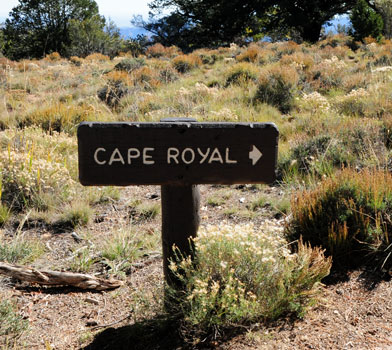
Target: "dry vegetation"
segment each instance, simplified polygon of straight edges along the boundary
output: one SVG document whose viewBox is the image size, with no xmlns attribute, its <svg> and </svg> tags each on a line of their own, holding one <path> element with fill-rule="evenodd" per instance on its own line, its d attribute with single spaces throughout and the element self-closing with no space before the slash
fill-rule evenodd
<svg viewBox="0 0 392 350">
<path fill-rule="evenodd" d="M 392 47 L 391 41 L 356 43 L 349 37 L 332 36 L 312 46 L 290 42 L 252 44 L 248 47 L 232 46 L 215 50 L 198 50 L 187 56 L 174 47 L 152 46 L 143 56 L 133 57 L 124 54 L 111 60 L 101 54 L 65 59 L 54 53 L 42 60 L 13 62 L 0 57 L 0 260 L 42 268 L 85 272 L 124 280 L 124 286 L 115 291 L 96 294 L 64 288 L 43 288 L 27 285 L 8 278 L 0 278 L 0 347 L 5 349 L 148 348 L 214 347 L 223 349 L 290 348 L 334 349 L 339 348 L 389 349 L 391 345 L 391 283 L 376 278 L 392 275 L 391 215 L 392 181 L 389 174 L 392 166 Z M 280 130 L 278 180 L 273 186 L 202 186 L 201 216 L 203 224 L 217 224 L 213 232 L 227 233 L 223 246 L 210 250 L 228 252 L 224 260 L 205 260 L 201 273 L 213 267 L 226 287 L 202 274 L 189 281 L 189 294 L 181 312 L 186 314 L 180 333 L 182 338 L 164 335 L 178 333 L 163 309 L 163 281 L 161 267 L 159 187 L 108 188 L 84 188 L 78 183 L 76 129 L 80 121 L 157 121 L 165 117 L 188 117 L 203 121 L 274 122 Z M 230 228 L 218 227 L 224 222 L 232 227 L 238 237 L 253 224 L 255 240 L 260 235 L 259 247 L 269 252 L 257 261 L 252 258 L 240 262 L 233 258 L 241 243 L 230 239 Z M 243 292 L 243 300 L 235 296 L 248 274 L 226 266 L 255 266 L 253 280 L 272 282 L 270 276 L 281 276 L 267 288 L 269 292 L 277 290 L 283 302 L 278 308 L 266 311 L 266 304 L 274 298 L 256 286 Z M 276 253 L 288 238 L 296 241 L 301 236 L 315 246 L 321 245 L 332 258 L 335 269 L 323 290 L 316 281 L 328 273 L 329 263 L 319 250 L 300 244 L 297 252 Z M 296 288 L 296 299 L 281 292 L 280 278 Z M 356 267 L 367 271 L 348 273 L 346 281 L 337 282 L 342 267 Z M 305 314 L 315 294 L 324 296 L 318 307 Z M 269 246 L 264 235 L 276 235 L 276 242 Z M 216 297 L 223 289 L 232 289 L 220 299 Z M 241 252 L 241 256 L 255 255 L 253 250 Z M 289 319 L 293 312 L 305 319 Z M 277 260 L 282 270 L 273 270 Z M 206 293 L 196 294 L 206 286 Z M 191 300 L 198 302 L 193 310 Z"/>
</svg>

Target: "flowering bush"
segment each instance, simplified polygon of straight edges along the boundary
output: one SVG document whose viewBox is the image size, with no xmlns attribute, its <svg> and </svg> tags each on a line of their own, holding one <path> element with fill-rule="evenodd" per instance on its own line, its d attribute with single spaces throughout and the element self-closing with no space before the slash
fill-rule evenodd
<svg viewBox="0 0 392 350">
<path fill-rule="evenodd" d="M 327 113 L 330 109 L 330 104 L 326 97 L 322 96 L 319 92 L 313 92 L 309 94 L 304 93 L 302 97 L 302 99 L 299 104 L 299 107 L 304 111 L 308 111 L 312 113 L 312 114 L 316 114 L 322 112 Z"/>
<path fill-rule="evenodd" d="M 186 328 L 201 333 L 206 331 L 275 318 L 286 312 L 294 312 L 301 314 L 317 291 L 317 286 L 321 279 L 329 273 L 330 260 L 325 260 L 321 251 L 299 243 L 298 253 L 291 253 L 286 240 L 282 237 L 282 227 L 271 221 L 266 221 L 264 225 L 257 230 L 252 224 L 238 225 L 230 225 L 226 223 L 218 226 L 210 225 L 201 229 L 194 241 L 196 257 L 194 262 L 190 257 L 183 257 L 177 262 L 171 261 L 170 269 L 184 285 L 184 290 L 180 295 L 181 303 L 177 304 L 186 324 Z"/>
<path fill-rule="evenodd" d="M 0 198 L 11 207 L 19 210 L 29 206 L 36 207 L 41 210 L 43 204 L 41 199 L 42 193 L 47 193 L 68 199 L 74 194 L 72 190 L 74 181 L 72 180 L 68 171 L 64 164 L 54 162 L 48 159 L 34 157 L 33 148 L 26 152 L 22 152 L 15 150 L 7 149 L 9 150 L 0 152 L 0 180 L 2 193 Z"/>
</svg>

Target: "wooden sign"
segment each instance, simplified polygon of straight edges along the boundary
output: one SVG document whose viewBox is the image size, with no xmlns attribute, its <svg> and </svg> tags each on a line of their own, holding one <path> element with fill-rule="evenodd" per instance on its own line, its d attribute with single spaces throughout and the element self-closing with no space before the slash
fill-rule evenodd
<svg viewBox="0 0 392 350">
<path fill-rule="evenodd" d="M 270 183 L 274 181 L 278 146 L 278 131 L 274 123 L 199 123 L 176 119 L 175 122 L 166 121 L 157 123 L 113 123 L 85 122 L 80 124 L 78 130 L 79 178 L 82 185 L 147 185 L 192 184 L 231 184 Z"/>
</svg>

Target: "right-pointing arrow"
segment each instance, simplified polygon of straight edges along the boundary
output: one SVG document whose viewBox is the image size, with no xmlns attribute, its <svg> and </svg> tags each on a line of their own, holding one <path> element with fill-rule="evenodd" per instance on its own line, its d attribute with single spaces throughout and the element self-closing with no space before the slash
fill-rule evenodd
<svg viewBox="0 0 392 350">
<path fill-rule="evenodd" d="M 249 152 L 249 157 L 252 161 L 252 165 L 254 166 L 262 156 L 262 154 L 259 150 L 254 144 L 253 147 L 252 151 Z"/>
</svg>

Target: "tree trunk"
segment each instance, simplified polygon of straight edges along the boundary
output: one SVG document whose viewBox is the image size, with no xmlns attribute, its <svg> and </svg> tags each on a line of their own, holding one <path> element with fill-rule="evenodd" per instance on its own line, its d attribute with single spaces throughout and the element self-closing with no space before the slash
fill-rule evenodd
<svg viewBox="0 0 392 350">
<path fill-rule="evenodd" d="M 321 32 L 322 27 L 322 23 L 316 23 L 312 22 L 310 23 L 304 24 L 302 32 L 302 37 L 304 41 L 312 43 L 316 43 L 319 40 Z"/>
</svg>

